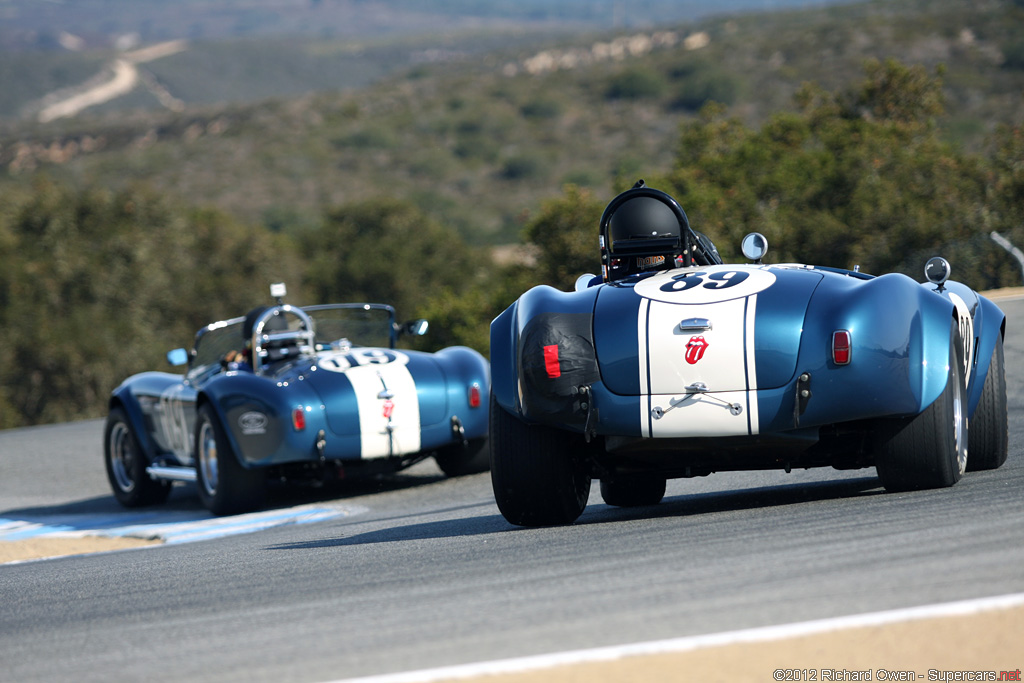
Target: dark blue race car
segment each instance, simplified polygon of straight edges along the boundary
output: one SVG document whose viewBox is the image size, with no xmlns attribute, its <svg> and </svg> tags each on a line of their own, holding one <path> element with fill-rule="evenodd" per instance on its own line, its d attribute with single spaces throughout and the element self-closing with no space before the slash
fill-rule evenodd
<svg viewBox="0 0 1024 683">
<path fill-rule="evenodd" d="M 709 239 L 691 229 L 683 209 L 669 195 L 639 183 L 610 203 L 601 221 L 602 277 L 582 277 L 573 293 L 541 285 L 526 292 L 491 323 L 491 476 L 496 503 L 507 520 L 518 525 L 566 524 L 578 518 L 587 503 L 592 479 L 599 478 L 602 497 L 611 506 L 655 505 L 664 497 L 666 479 L 709 475 L 715 471 L 831 467 L 839 469 L 875 467 L 885 489 L 893 491 L 952 486 L 965 471 L 998 468 L 1007 458 L 1008 430 L 1003 350 L 1004 314 L 994 303 L 949 278 L 949 263 L 938 257 L 927 263 L 925 285 L 899 273 L 875 276 L 849 270 L 800 264 L 763 264 L 768 242 L 756 232 L 743 241 L 746 263 L 724 264 Z"/>
<path fill-rule="evenodd" d="M 112 393 L 104 438 L 106 469 L 115 497 L 128 508 L 163 502 L 174 481 L 196 481 L 200 499 L 216 515 L 254 510 L 263 504 L 267 478 L 320 481 L 347 476 L 394 472 L 432 455 L 443 472 L 452 477 L 487 470 L 489 365 L 479 352 L 465 347 L 450 347 L 432 354 L 395 348 L 399 333 L 424 334 L 428 324 L 422 320 L 397 325 L 393 308 L 383 304 L 341 304 L 298 307 L 283 303 L 284 285 L 273 286 L 278 304 L 254 310 L 247 316 L 210 324 L 198 331 L 191 353 L 179 348 L 167 355 L 172 364 L 189 364 L 185 376 L 152 371 L 129 377 Z"/>
</svg>

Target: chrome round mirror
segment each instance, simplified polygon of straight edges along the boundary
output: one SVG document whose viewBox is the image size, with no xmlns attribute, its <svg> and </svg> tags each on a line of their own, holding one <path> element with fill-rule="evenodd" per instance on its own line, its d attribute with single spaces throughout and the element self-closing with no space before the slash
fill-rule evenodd
<svg viewBox="0 0 1024 683">
<path fill-rule="evenodd" d="M 741 245 L 741 250 L 744 256 L 750 261 L 759 262 L 763 258 L 767 251 L 768 247 L 767 239 L 760 233 L 755 232 L 746 235 L 743 239 Z"/>
<path fill-rule="evenodd" d="M 924 271 L 926 279 L 930 282 L 941 287 L 948 279 L 951 273 L 951 267 L 948 261 L 941 257 L 933 257 L 926 263 Z"/>
</svg>

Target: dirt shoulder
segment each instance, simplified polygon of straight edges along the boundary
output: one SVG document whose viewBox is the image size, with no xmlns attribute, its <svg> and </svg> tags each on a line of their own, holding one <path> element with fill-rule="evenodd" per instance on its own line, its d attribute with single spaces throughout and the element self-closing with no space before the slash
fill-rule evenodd
<svg viewBox="0 0 1024 683">
<path fill-rule="evenodd" d="M 92 553 L 161 544 L 161 541 L 121 537 L 86 537 L 44 537 L 13 541 L 0 541 L 0 564 L 5 564 L 10 562 L 62 556 Z"/>
<path fill-rule="evenodd" d="M 612 683 L 640 681 L 736 682 L 765 683 L 772 681 L 973 681 L 1021 680 L 1024 658 L 1020 635 L 1024 632 L 1024 607 L 1015 607 L 965 616 L 950 616 L 838 630 L 824 633 L 754 642 L 703 647 L 689 651 L 630 656 L 604 661 L 574 663 L 511 673 L 492 673 L 475 676 L 409 678 L 436 683 L 459 681 L 481 683 Z"/>
</svg>

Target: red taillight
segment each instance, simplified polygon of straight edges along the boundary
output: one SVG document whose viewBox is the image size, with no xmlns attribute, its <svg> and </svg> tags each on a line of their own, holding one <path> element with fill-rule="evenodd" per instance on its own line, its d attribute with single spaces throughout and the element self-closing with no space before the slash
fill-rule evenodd
<svg viewBox="0 0 1024 683">
<path fill-rule="evenodd" d="M 293 408 L 292 417 L 293 426 L 296 431 L 303 431 L 306 427 L 306 421 L 305 412 L 302 407 Z"/>
<path fill-rule="evenodd" d="M 833 360 L 836 365 L 846 365 L 850 363 L 852 350 L 851 335 L 848 330 L 837 330 L 833 332 L 832 345 L 832 354 Z"/>
<path fill-rule="evenodd" d="M 469 387 L 468 400 L 470 408 L 478 408 L 481 404 L 481 392 L 478 384 L 474 384 Z"/>
</svg>

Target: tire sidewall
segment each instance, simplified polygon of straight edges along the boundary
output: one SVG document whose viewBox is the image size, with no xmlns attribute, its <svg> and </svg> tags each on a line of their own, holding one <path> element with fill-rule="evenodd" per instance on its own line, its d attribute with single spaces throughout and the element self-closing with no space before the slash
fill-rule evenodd
<svg viewBox="0 0 1024 683">
<path fill-rule="evenodd" d="M 212 511 L 218 506 L 222 497 L 221 492 L 223 477 L 220 471 L 220 461 L 228 454 L 222 450 L 223 439 L 219 425 L 209 408 L 203 404 L 197 412 L 194 439 L 194 452 L 197 490 L 201 501 L 206 508 Z M 218 480 L 211 493 L 208 486 L 202 454 L 203 450 L 203 432 L 207 425 L 213 432 L 217 450 L 218 468 Z"/>
<path fill-rule="evenodd" d="M 198 494 L 203 505 L 215 515 L 225 515 L 249 512 L 261 508 L 265 497 L 265 471 L 261 469 L 248 469 L 243 466 L 231 445 L 216 413 L 209 404 L 204 403 L 198 407 L 194 435 L 196 479 Z M 217 482 L 212 493 L 208 492 L 204 476 L 201 449 L 201 440 L 205 424 L 213 431 L 217 452 Z"/>
<path fill-rule="evenodd" d="M 110 409 L 104 428 L 104 458 L 106 474 L 114 496 L 123 506 L 131 508 L 160 503 L 166 499 L 170 491 L 170 482 L 152 480 L 146 471 L 148 459 L 142 449 L 136 433 L 123 408 L 118 405 Z M 125 475 L 132 483 L 131 488 L 124 488 L 116 473 L 111 439 L 114 429 L 123 426 L 125 445 L 132 450 L 131 462 L 123 470 Z"/>
</svg>

